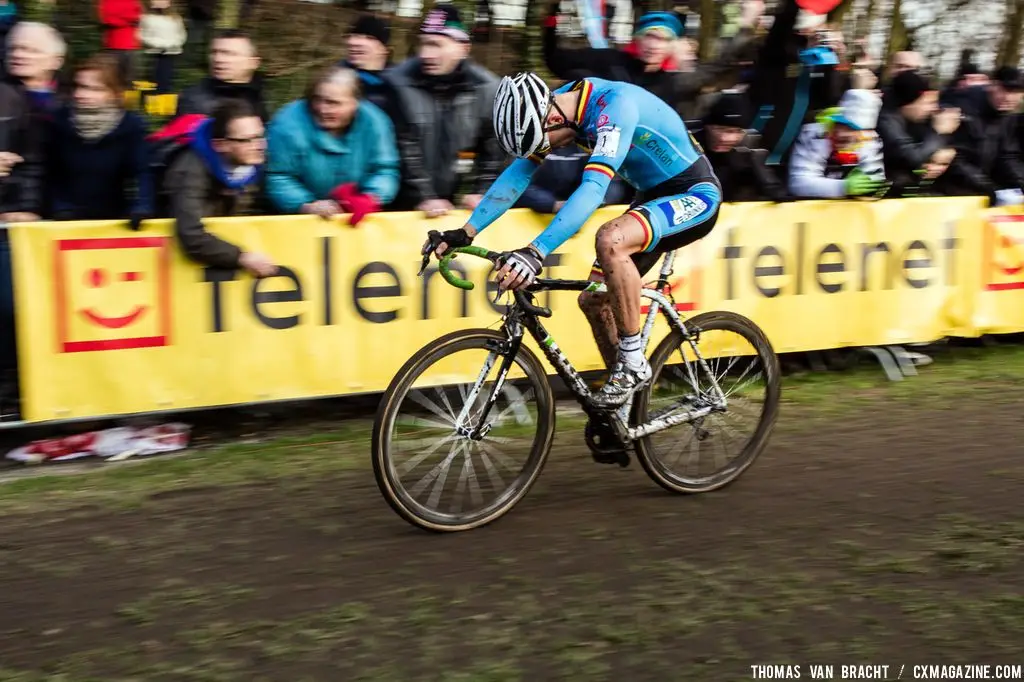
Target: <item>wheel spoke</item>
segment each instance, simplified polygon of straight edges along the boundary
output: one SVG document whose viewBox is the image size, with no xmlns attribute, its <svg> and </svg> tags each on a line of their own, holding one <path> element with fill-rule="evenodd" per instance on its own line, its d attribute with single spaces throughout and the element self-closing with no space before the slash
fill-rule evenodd
<svg viewBox="0 0 1024 682">
<path fill-rule="evenodd" d="M 446 425 L 454 425 L 454 420 L 451 415 L 446 413 L 443 409 L 426 397 L 419 389 L 416 389 L 408 395 L 415 402 L 425 409 L 431 412 L 441 419 Z"/>
<path fill-rule="evenodd" d="M 409 472 L 420 463 L 436 452 L 442 447 L 453 442 L 457 438 L 457 434 L 453 433 L 436 442 L 426 450 L 420 454 L 408 460 L 403 466 L 398 469 L 398 473 L 401 475 Z"/>
<path fill-rule="evenodd" d="M 420 481 L 414 486 L 409 491 L 413 498 L 418 498 L 426 489 L 430 484 L 436 481 L 441 474 L 447 470 L 451 462 L 459 451 L 461 446 L 459 443 L 449 450 L 449 454 L 430 471 L 420 479 Z"/>
</svg>

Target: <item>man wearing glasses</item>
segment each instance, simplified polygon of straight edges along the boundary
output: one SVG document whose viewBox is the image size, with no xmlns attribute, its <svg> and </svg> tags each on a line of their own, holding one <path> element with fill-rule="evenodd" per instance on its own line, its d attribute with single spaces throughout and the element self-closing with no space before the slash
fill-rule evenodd
<svg viewBox="0 0 1024 682">
<path fill-rule="evenodd" d="M 168 196 L 171 216 L 175 221 L 177 237 L 186 255 L 203 265 L 231 269 L 243 268 L 255 277 L 267 277 L 276 274 L 278 268 L 267 255 L 245 250 L 206 231 L 203 224 L 204 218 L 259 214 L 267 212 L 259 204 L 260 190 L 266 156 L 266 143 L 264 125 L 255 108 L 246 100 L 226 100 L 219 104 L 212 117 L 199 125 L 187 147 L 176 155 L 166 173 L 163 190 Z"/>
</svg>

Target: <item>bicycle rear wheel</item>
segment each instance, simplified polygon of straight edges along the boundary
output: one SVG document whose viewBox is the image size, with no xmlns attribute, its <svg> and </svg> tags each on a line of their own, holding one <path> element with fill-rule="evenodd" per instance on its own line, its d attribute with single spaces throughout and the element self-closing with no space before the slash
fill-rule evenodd
<svg viewBox="0 0 1024 682">
<path fill-rule="evenodd" d="M 423 529 L 440 532 L 469 530 L 495 521 L 517 504 L 532 486 L 546 461 L 554 434 L 555 406 L 552 391 L 541 363 L 527 347 L 520 345 L 503 380 L 499 377 L 504 362 L 511 351 L 506 335 L 492 330 L 476 329 L 455 332 L 440 338 L 421 349 L 399 370 L 380 402 L 373 430 L 372 458 L 376 482 L 391 508 L 408 522 Z M 487 415 L 483 438 L 471 438 L 489 400 L 494 401 Z"/>
<path fill-rule="evenodd" d="M 653 377 L 649 386 L 639 394 L 633 407 L 632 424 L 642 424 L 677 413 L 711 409 L 707 415 L 639 439 L 635 443 L 637 457 L 647 474 L 661 486 L 673 492 L 700 493 L 718 489 L 734 481 L 751 466 L 764 449 L 776 419 L 780 397 L 781 374 L 777 356 L 762 331 L 749 319 L 731 312 L 707 312 L 688 320 L 685 324 L 695 338 L 687 339 L 675 328 L 659 345 L 651 356 Z"/>
</svg>

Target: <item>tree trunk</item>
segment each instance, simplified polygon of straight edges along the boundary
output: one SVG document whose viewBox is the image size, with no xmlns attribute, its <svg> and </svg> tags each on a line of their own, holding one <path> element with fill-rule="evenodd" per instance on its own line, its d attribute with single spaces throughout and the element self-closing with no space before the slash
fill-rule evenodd
<svg viewBox="0 0 1024 682">
<path fill-rule="evenodd" d="M 842 23 L 849 12 L 855 4 L 856 0 L 842 0 L 841 3 L 828 14 L 828 20 L 830 24 L 838 25 Z"/>
<path fill-rule="evenodd" d="M 413 57 L 417 54 L 419 41 L 419 33 L 418 29 L 425 19 L 427 15 L 434 7 L 437 3 L 436 0 L 424 0 L 422 6 L 420 17 L 415 26 L 406 33 L 406 57 Z"/>
<path fill-rule="evenodd" d="M 902 0 L 894 0 L 891 25 L 887 48 L 883 60 L 885 64 L 888 64 L 893 54 L 903 50 L 907 44 L 907 33 L 902 14 Z"/>
<path fill-rule="evenodd" d="M 700 9 L 699 56 L 702 61 L 708 61 L 712 59 L 714 51 L 716 35 L 716 29 L 717 9 L 715 0 L 701 0 Z"/>
<path fill-rule="evenodd" d="M 543 64 L 543 58 L 540 47 L 541 41 L 541 24 L 547 4 L 539 2 L 528 2 L 526 9 L 525 21 L 522 32 L 521 66 L 523 70 L 541 70 L 548 76 L 546 69 Z"/>
<path fill-rule="evenodd" d="M 865 38 L 870 37 L 878 6 L 877 0 L 868 0 L 867 6 L 863 15 L 858 19 L 855 31 L 856 38 Z"/>
<path fill-rule="evenodd" d="M 221 29 L 234 28 L 238 26 L 241 5 L 239 0 L 227 0 L 220 4 L 218 16 L 216 22 L 216 26 Z"/>
<path fill-rule="evenodd" d="M 1020 63 L 1022 37 L 1024 33 L 1024 0 L 1007 0 L 1007 21 L 1005 25 L 1003 37 L 997 58 L 997 63 L 1001 66 L 1016 66 Z"/>
</svg>

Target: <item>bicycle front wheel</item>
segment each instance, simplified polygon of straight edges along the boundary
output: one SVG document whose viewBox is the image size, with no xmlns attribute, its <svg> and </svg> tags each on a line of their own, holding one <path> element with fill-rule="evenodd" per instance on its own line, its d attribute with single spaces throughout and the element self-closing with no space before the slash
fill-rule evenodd
<svg viewBox="0 0 1024 682">
<path fill-rule="evenodd" d="M 475 529 L 501 517 L 524 497 L 541 471 L 549 453 L 555 429 L 555 407 L 552 391 L 541 363 L 527 347 L 520 345 L 504 377 L 500 373 L 511 351 L 507 336 L 494 330 L 478 329 L 453 332 L 425 346 L 400 369 L 383 397 L 376 416 L 372 440 L 372 458 L 376 482 L 392 509 L 411 524 L 430 531 L 447 532 Z"/>
<path fill-rule="evenodd" d="M 633 408 L 633 424 L 642 424 L 684 413 L 704 415 L 690 421 L 636 440 L 637 457 L 648 475 L 666 490 L 683 493 L 702 493 L 720 488 L 735 480 L 750 467 L 764 449 L 776 419 L 781 392 L 781 374 L 777 357 L 764 333 L 749 319 L 731 312 L 707 312 L 685 322 L 692 336 L 688 339 L 675 329 L 658 345 L 651 358 L 653 378 L 648 388 L 638 395 Z"/>
</svg>

